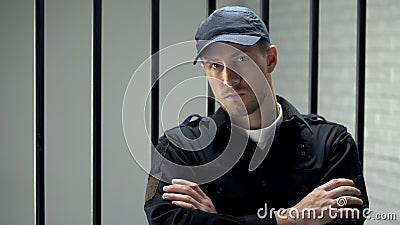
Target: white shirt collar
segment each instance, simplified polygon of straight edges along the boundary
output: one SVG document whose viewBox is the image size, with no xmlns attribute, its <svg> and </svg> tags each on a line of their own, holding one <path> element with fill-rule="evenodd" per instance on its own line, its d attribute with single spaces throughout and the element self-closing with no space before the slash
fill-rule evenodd
<svg viewBox="0 0 400 225">
<path fill-rule="evenodd" d="M 245 130 L 249 136 L 253 141 L 257 143 L 257 145 L 260 149 L 264 149 L 267 145 L 269 145 L 268 149 L 269 148 L 274 138 L 276 129 L 282 123 L 283 119 L 283 114 L 281 106 L 278 102 L 277 104 L 279 109 L 279 114 L 278 116 L 273 123 L 269 126 L 264 128 L 253 130 L 249 130 L 245 129 Z"/>
</svg>

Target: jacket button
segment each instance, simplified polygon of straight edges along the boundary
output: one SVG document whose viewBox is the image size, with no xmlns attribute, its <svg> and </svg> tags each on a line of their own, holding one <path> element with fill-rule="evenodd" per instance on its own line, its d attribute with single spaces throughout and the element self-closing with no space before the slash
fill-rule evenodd
<svg viewBox="0 0 400 225">
<path fill-rule="evenodd" d="M 216 191 L 218 193 L 216 194 L 221 194 L 223 190 L 221 187 L 218 187 Z"/>
<path fill-rule="evenodd" d="M 300 148 L 303 149 L 305 148 L 305 146 L 302 142 L 302 144 L 300 144 Z"/>
<path fill-rule="evenodd" d="M 307 188 L 304 184 L 301 188 L 302 193 L 303 192 L 307 192 Z"/>
<path fill-rule="evenodd" d="M 304 151 L 302 151 L 301 154 L 301 156 L 304 156 L 302 157 L 306 156 L 306 152 Z"/>
</svg>

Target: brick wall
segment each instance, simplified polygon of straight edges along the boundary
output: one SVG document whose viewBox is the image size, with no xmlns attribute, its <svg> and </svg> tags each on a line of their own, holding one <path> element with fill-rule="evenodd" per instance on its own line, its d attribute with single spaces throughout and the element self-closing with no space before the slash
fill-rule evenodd
<svg viewBox="0 0 400 225">
<path fill-rule="evenodd" d="M 397 212 L 397 217 L 400 217 L 400 204 L 398 200 L 400 197 L 400 140 L 400 123 L 398 116 L 400 113 L 400 91 L 399 93 L 400 78 L 395 75 L 400 75 L 400 1 L 394 0 L 368 0 L 367 29 L 367 53 L 366 106 L 365 159 L 365 171 L 372 208 L 380 211 Z M 390 221 L 382 222 L 381 220 L 379 224 L 399 224 L 394 221 Z M 374 224 L 372 220 L 370 224 Z"/>
</svg>

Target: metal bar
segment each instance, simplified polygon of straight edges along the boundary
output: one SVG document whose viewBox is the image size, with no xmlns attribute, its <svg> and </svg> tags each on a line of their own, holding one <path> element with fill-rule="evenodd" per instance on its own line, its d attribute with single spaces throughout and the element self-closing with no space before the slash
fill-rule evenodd
<svg viewBox="0 0 400 225">
<path fill-rule="evenodd" d="M 213 93 L 211 88 L 210 85 L 207 85 L 207 115 L 211 115 L 215 113 L 215 102 Z M 208 0 L 207 4 L 208 14 L 209 15 L 213 13 L 216 9 L 216 0 Z"/>
<path fill-rule="evenodd" d="M 93 0 L 93 51 L 92 80 L 93 84 L 92 91 L 92 105 L 93 109 L 92 114 L 92 147 L 92 157 L 93 184 L 92 209 L 93 225 L 101 225 L 101 176 L 102 172 L 101 163 L 101 136 L 102 132 L 101 130 L 102 126 L 101 113 L 101 96 L 102 92 L 101 88 L 102 74 L 101 68 L 102 62 L 101 63 L 102 45 L 102 0 Z"/>
<path fill-rule="evenodd" d="M 270 29 L 269 25 L 270 11 L 270 1 L 268 0 L 261 0 L 261 10 L 262 18 L 264 22 L 268 29 L 268 30 Z"/>
<path fill-rule="evenodd" d="M 366 4 L 366 0 L 357 0 L 357 45 L 356 68 L 356 105 L 356 137 L 359 153 L 359 157 L 362 165 L 363 165 L 364 155 L 364 137 L 365 115 L 365 76 L 366 44 L 366 10 L 367 12 Z"/>
<path fill-rule="evenodd" d="M 212 14 L 216 9 L 216 0 L 208 0 L 207 8 L 208 12 L 208 15 Z"/>
<path fill-rule="evenodd" d="M 45 225 L 45 163 L 44 152 L 45 148 L 44 145 L 45 141 L 44 130 L 44 84 L 44 9 L 44 0 L 36 0 L 35 3 L 35 90 L 35 122 L 36 134 L 35 141 L 36 145 L 35 150 L 35 217 L 35 225 Z"/>
<path fill-rule="evenodd" d="M 160 26 L 159 22 L 160 18 L 160 4 L 159 0 L 152 0 L 152 12 L 151 17 L 152 15 L 151 36 L 151 52 L 152 56 L 151 61 L 151 77 L 152 81 L 151 84 L 153 85 L 151 89 L 151 113 L 150 117 L 151 131 L 151 139 L 153 146 L 157 146 L 159 135 L 159 55 L 158 53 L 159 49 L 159 45 L 160 39 L 159 41 Z"/>
<path fill-rule="evenodd" d="M 319 0 L 310 0 L 310 44 L 309 42 L 310 50 L 310 106 L 310 113 L 317 114 L 318 108 L 318 71 L 319 63 L 318 59 L 319 45 Z"/>
</svg>

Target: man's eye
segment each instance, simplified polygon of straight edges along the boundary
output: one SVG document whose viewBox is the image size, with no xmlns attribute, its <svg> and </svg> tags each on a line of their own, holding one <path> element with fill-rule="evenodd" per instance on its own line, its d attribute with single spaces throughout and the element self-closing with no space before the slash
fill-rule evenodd
<svg viewBox="0 0 400 225">
<path fill-rule="evenodd" d="M 237 62 L 244 62 L 248 60 L 248 57 L 246 56 L 241 56 L 237 58 Z"/>
<path fill-rule="evenodd" d="M 222 67 L 222 65 L 218 63 L 212 63 L 211 66 L 212 69 L 216 69 Z"/>
</svg>

